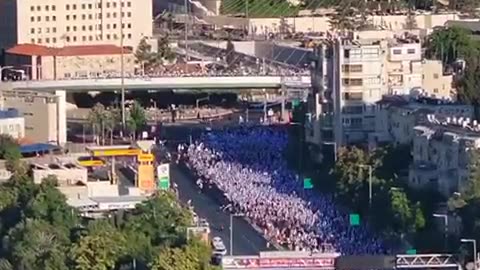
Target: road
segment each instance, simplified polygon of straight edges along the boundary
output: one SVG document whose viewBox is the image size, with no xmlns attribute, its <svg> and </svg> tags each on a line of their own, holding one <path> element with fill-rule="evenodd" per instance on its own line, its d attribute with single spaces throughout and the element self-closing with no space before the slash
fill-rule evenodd
<svg viewBox="0 0 480 270">
<path fill-rule="evenodd" d="M 176 165 L 171 165 L 171 180 L 178 185 L 179 193 L 179 197 L 182 202 L 187 203 L 190 199 L 194 210 L 200 218 L 206 218 L 211 227 L 212 237 L 219 236 L 223 239 L 229 253 L 230 253 L 229 228 L 230 217 L 229 213 L 224 212 L 220 210 L 221 205 L 212 197 L 201 192 L 195 183 L 196 179 L 189 173 L 180 168 Z M 255 230 L 247 221 L 240 217 L 233 217 L 233 255 L 255 255 L 262 251 L 267 251 L 267 242 L 258 231 Z M 177 140 L 184 141 L 188 140 L 192 132 L 194 137 L 205 127 L 187 127 L 177 126 L 175 127 L 165 127 L 169 138 L 173 138 Z"/>
</svg>

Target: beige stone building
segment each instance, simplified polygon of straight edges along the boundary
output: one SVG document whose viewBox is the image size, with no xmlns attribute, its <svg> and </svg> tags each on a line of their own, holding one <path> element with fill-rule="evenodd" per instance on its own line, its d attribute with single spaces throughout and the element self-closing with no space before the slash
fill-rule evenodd
<svg viewBox="0 0 480 270">
<path fill-rule="evenodd" d="M 43 93 L 27 91 L 1 91 L 1 108 L 13 108 L 17 109 L 24 119 L 25 131 L 25 142 L 54 143 L 62 145 L 66 142 L 66 131 L 65 94 L 62 95 L 61 90 L 56 94 Z"/>
<path fill-rule="evenodd" d="M 449 74 L 444 74 L 443 67 L 441 61 L 435 60 L 424 60 L 422 63 L 423 68 L 422 71 L 422 85 L 425 95 L 432 97 L 439 98 L 451 98 L 453 99 L 456 95 L 456 91 L 453 86 L 453 75 Z"/>
<path fill-rule="evenodd" d="M 115 76 L 119 76 L 121 68 L 121 56 L 122 50 L 119 46 L 109 45 L 75 46 L 68 46 L 60 48 L 55 48 L 32 44 L 19 44 L 7 50 L 5 60 L 7 66 L 12 66 L 17 70 L 24 70 L 26 75 L 27 79 L 61 79 L 88 78 Z M 123 48 L 125 74 L 133 74 L 135 67 L 134 56 L 129 48 Z"/>
<path fill-rule="evenodd" d="M 124 41 L 125 46 L 136 47 L 142 38 L 152 36 L 152 0 L 71 0 L 67 1 L 57 0 L 1 0 L 0 6 L 0 48 L 8 48 L 15 44 L 30 43 L 57 47 L 77 45 L 111 44 L 120 45 L 121 28 L 123 29 Z"/>
</svg>

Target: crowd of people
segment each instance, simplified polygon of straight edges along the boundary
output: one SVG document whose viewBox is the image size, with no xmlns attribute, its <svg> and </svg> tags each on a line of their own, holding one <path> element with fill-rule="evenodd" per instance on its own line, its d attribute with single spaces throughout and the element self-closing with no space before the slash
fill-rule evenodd
<svg viewBox="0 0 480 270">
<path fill-rule="evenodd" d="M 288 139 L 286 132 L 278 127 L 262 127 L 238 128 L 207 133 L 201 136 L 198 141 L 186 147 L 179 148 L 186 164 L 197 174 L 201 186 L 207 185 L 215 185 L 223 192 L 226 199 L 231 206 L 230 210 L 244 215 L 252 222 L 263 230 L 266 237 L 293 250 L 305 250 L 325 252 L 334 251 L 344 254 L 381 254 L 387 251 L 381 240 L 368 231 L 365 226 L 350 226 L 349 221 L 349 215 L 336 208 L 332 196 L 320 194 L 303 188 L 303 183 L 295 173 L 288 168 L 286 162 L 283 158 L 283 151 L 286 146 Z"/>
</svg>

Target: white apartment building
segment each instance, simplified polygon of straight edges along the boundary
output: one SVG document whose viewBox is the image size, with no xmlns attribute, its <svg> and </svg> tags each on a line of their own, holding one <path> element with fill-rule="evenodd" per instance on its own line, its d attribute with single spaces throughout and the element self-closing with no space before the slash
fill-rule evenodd
<svg viewBox="0 0 480 270">
<path fill-rule="evenodd" d="M 152 0 L 73 0 L 66 1 L 56 0 L 1 0 L 0 5 L 0 48 L 8 48 L 18 44 L 35 44 L 58 47 L 77 45 L 86 45 L 109 44 L 120 45 L 120 38 L 122 31 L 124 38 L 123 42 L 124 46 L 136 47 L 142 38 L 152 36 Z"/>
<path fill-rule="evenodd" d="M 446 196 L 448 196 L 455 192 L 461 191 L 468 177 L 469 152 L 471 149 L 480 147 L 480 128 L 476 121 L 471 122 L 469 118 L 449 118 L 445 121 L 436 119 L 433 115 L 429 115 L 429 122 L 415 127 L 415 133 L 413 143 L 413 162 L 409 171 L 409 184 L 415 187 L 429 187 L 437 190 Z"/>
<path fill-rule="evenodd" d="M 382 143 L 405 144 L 411 144 L 415 135 L 414 126 L 426 123 L 428 119 L 427 115 L 435 115 L 437 119 L 457 118 L 472 119 L 474 115 L 474 110 L 473 106 L 450 101 L 443 99 L 438 99 L 427 97 L 393 96 L 385 96 L 377 103 L 376 124 L 375 132 L 368 134 L 369 147 L 373 148 Z"/>
</svg>

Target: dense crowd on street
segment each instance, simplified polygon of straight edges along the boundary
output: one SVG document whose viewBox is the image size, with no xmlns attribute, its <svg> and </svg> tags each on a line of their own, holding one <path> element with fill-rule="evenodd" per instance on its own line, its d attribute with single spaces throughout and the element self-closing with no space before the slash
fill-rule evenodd
<svg viewBox="0 0 480 270">
<path fill-rule="evenodd" d="M 288 168 L 286 162 L 283 158 L 283 152 L 288 140 L 286 132 L 278 127 L 264 127 L 237 128 L 229 130 L 215 131 L 205 134 L 189 146 L 178 148 L 186 163 L 198 176 L 197 184 L 202 183 L 217 186 L 223 193 L 231 211 L 245 215 L 250 221 L 263 230 L 266 237 L 293 250 L 328 251 L 335 251 L 344 254 L 377 254 L 387 252 L 381 241 L 367 230 L 366 226 L 350 226 L 348 214 L 341 211 L 335 206 L 332 196 L 319 194 L 312 190 L 303 189 L 303 183 L 295 173 Z"/>
</svg>

